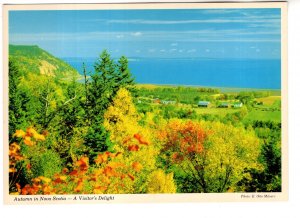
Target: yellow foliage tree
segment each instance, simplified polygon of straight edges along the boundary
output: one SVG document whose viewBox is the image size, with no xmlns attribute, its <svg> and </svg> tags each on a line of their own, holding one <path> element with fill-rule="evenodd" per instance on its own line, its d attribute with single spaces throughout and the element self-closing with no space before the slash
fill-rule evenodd
<svg viewBox="0 0 300 218">
<path fill-rule="evenodd" d="M 203 122 L 202 125 L 204 125 L 206 130 L 212 133 L 208 135 L 207 150 L 205 156 L 206 160 L 205 171 L 205 178 L 207 182 L 209 190 L 220 192 L 227 191 L 229 188 L 234 191 L 235 190 L 235 186 L 243 177 L 247 176 L 244 172 L 245 169 L 262 169 L 262 165 L 257 161 L 260 153 L 261 147 L 259 139 L 256 136 L 254 131 L 245 130 L 243 127 L 236 127 L 218 122 Z"/>
<path fill-rule="evenodd" d="M 117 93 L 113 101 L 112 105 L 108 108 L 106 113 L 104 115 L 105 120 L 104 121 L 104 125 L 107 130 L 111 133 L 111 140 L 115 142 L 120 146 L 122 146 L 120 139 L 129 133 L 135 132 L 137 127 L 138 118 L 139 118 L 136 110 L 132 102 L 132 98 L 129 92 L 125 88 L 121 88 Z M 114 149 L 122 149 L 116 147 Z"/>
<path fill-rule="evenodd" d="M 159 169 L 151 173 L 148 180 L 147 187 L 147 193 L 152 193 L 150 194 L 159 193 L 176 193 L 176 188 L 175 183 L 173 177 L 173 173 L 165 174 L 163 170 Z"/>
<path fill-rule="evenodd" d="M 104 126 L 110 133 L 110 138 L 114 145 L 114 151 L 122 153 L 122 157 L 118 161 L 122 164 L 129 166 L 132 166 L 132 170 L 131 174 L 135 177 L 134 184 L 130 183 L 133 187 L 128 187 L 129 193 L 142 193 L 146 191 L 146 181 L 148 176 L 155 168 L 156 155 L 158 154 L 158 148 L 153 145 L 153 135 L 150 129 L 140 126 L 138 122 L 140 118 L 137 113 L 130 94 L 125 88 L 121 88 L 117 93 L 112 104 L 108 109 L 104 115 Z"/>
</svg>

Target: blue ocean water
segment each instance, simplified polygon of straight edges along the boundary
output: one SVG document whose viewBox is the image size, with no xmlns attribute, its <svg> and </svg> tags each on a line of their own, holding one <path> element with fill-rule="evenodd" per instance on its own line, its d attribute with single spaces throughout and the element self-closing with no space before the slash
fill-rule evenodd
<svg viewBox="0 0 300 218">
<path fill-rule="evenodd" d="M 129 59 L 129 67 L 137 83 L 154 84 L 192 85 L 197 86 L 224 87 L 249 88 L 272 89 L 281 89 L 281 63 L 280 59 L 166 59 L 144 58 L 140 58 L 138 59 Z M 84 61 L 88 70 L 93 71 L 95 59 L 67 58 L 62 58 L 68 63 L 81 73 L 82 73 L 82 64 Z"/>
</svg>

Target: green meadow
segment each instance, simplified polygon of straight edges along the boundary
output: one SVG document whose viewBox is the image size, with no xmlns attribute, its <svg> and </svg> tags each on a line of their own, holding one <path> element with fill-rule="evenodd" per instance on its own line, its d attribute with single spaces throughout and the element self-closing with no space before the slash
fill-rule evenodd
<svg viewBox="0 0 300 218">
<path fill-rule="evenodd" d="M 222 118 L 229 114 L 234 114 L 247 110 L 247 112 L 241 121 L 268 121 L 281 122 L 281 101 L 280 90 L 255 89 L 235 88 L 209 87 L 181 86 L 146 84 L 137 84 L 137 99 L 139 99 L 137 107 L 150 106 L 148 107 L 164 108 L 168 107 L 179 111 L 192 111 L 199 115 L 213 115 Z M 210 103 L 208 107 L 198 107 L 198 101 L 206 101 Z M 239 108 L 234 108 L 232 105 L 239 102 L 244 104 Z M 224 103 L 229 105 L 225 108 L 220 107 L 220 104 L 224 104 Z"/>
</svg>

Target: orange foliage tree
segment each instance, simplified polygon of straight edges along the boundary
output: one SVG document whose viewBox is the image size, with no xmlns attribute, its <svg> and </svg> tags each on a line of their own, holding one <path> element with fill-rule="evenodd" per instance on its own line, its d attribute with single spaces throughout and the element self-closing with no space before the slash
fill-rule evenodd
<svg viewBox="0 0 300 218">
<path fill-rule="evenodd" d="M 155 168 L 155 151 L 148 138 L 141 134 L 141 129 L 137 130 L 133 127 L 129 127 L 135 131 L 126 131 L 126 134 L 116 135 L 116 132 L 113 136 L 117 138 L 118 145 L 113 152 L 107 152 L 98 153 L 95 159 L 91 160 L 86 156 L 77 157 L 73 164 L 69 169 L 65 168 L 60 172 L 55 174 L 51 177 L 47 177 L 43 175 L 34 178 L 27 184 L 20 184 L 17 179 L 10 194 L 34 195 L 32 194 L 101 194 L 140 193 L 147 192 L 147 185 L 150 185 L 147 179 L 150 174 Z M 16 131 L 16 136 L 21 138 L 20 144 L 27 146 L 34 146 L 38 140 L 44 140 L 45 136 L 38 134 L 32 128 L 24 132 L 21 130 Z M 27 157 L 22 155 L 17 143 L 10 146 L 11 173 L 16 171 L 13 167 L 22 161 L 30 163 Z M 95 164 L 89 164 L 93 162 Z"/>
<path fill-rule="evenodd" d="M 258 161 L 260 146 L 259 140 L 253 131 L 247 130 L 241 127 L 235 127 L 230 125 L 226 125 L 219 122 L 208 122 L 186 121 L 174 119 L 170 121 L 167 125 L 163 126 L 159 136 L 163 146 L 163 153 L 167 168 L 177 167 L 175 171 L 181 176 L 181 180 L 180 184 L 185 192 L 216 192 L 235 191 L 238 182 L 245 177 L 250 176 L 245 173 L 245 169 L 262 169 Z"/>
<path fill-rule="evenodd" d="M 173 164 L 180 168 L 185 174 L 193 177 L 198 184 L 201 191 L 206 191 L 206 185 L 204 180 L 203 169 L 203 160 L 206 152 L 204 148 L 204 144 L 208 133 L 197 123 L 191 121 L 183 122 L 180 120 L 172 120 L 167 124 L 159 134 L 159 138 L 161 139 L 163 146 L 162 151 L 165 156 L 166 164 L 166 168 Z"/>
<path fill-rule="evenodd" d="M 14 142 L 9 145 L 9 189 L 15 191 L 15 190 L 19 190 L 20 184 L 18 183 L 20 175 L 20 174 L 25 167 L 25 170 L 30 170 L 31 166 L 26 156 L 24 156 L 21 152 L 21 146 L 30 146 L 30 147 L 34 146 L 40 141 L 44 141 L 45 139 L 45 135 L 41 134 L 38 133 L 34 128 L 30 127 L 28 128 L 27 128 L 26 132 L 22 130 L 16 130 L 15 134 L 13 136 L 20 139 L 20 142 Z"/>
<path fill-rule="evenodd" d="M 132 184 L 135 179 L 143 168 L 143 165 L 137 161 L 127 164 L 122 163 L 123 157 L 123 152 L 118 152 L 114 153 L 108 152 L 99 153 L 94 161 L 95 165 L 91 168 L 88 157 L 84 156 L 75 161 L 71 169 L 64 168 L 60 173 L 56 173 L 53 177 L 49 178 L 42 175 L 32 179 L 30 184 L 21 185 L 18 180 L 18 176 L 24 166 L 30 170 L 30 163 L 27 157 L 21 154 L 20 149 L 20 144 L 24 146 L 35 146 L 38 140 L 45 140 L 45 136 L 37 133 L 33 128 L 28 128 L 26 132 L 22 130 L 17 130 L 15 136 L 21 139 L 19 144 L 15 143 L 10 144 L 9 154 L 10 166 L 9 170 L 10 176 L 10 186 L 11 194 L 33 195 L 38 194 L 79 194 L 126 193 L 133 193 Z M 135 135 L 131 137 L 137 141 L 137 147 L 138 147 L 147 142 Z M 134 153 L 138 152 L 138 150 L 128 148 L 128 152 Z"/>
<path fill-rule="evenodd" d="M 88 157 L 83 156 L 73 164 L 72 170 L 65 168 L 59 173 L 57 173 L 51 178 L 40 176 L 36 178 L 33 178 L 31 184 L 27 184 L 21 188 L 21 184 L 16 183 L 16 192 L 12 193 L 13 194 L 31 195 L 36 194 L 108 194 L 133 193 L 132 185 L 143 167 L 139 162 L 135 162 L 130 165 L 126 165 L 119 162 L 123 154 L 119 152 L 117 153 L 106 152 L 98 154 L 95 160 L 95 167 L 90 167 Z"/>
</svg>

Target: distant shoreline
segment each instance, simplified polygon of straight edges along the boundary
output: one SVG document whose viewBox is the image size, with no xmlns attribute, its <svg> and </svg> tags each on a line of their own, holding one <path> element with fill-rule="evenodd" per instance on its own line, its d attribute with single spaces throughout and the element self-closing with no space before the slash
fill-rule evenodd
<svg viewBox="0 0 300 218">
<path fill-rule="evenodd" d="M 281 89 L 276 89 L 258 88 L 253 88 L 235 87 L 221 87 L 202 85 L 195 85 L 177 84 L 163 84 L 145 83 L 137 83 L 136 85 L 137 87 L 141 87 L 145 86 L 145 89 L 148 85 L 148 89 L 151 86 L 156 86 L 152 88 L 167 87 L 173 87 L 171 88 L 178 87 L 183 87 L 202 88 L 207 88 L 220 89 L 221 92 L 232 92 L 251 91 L 268 91 L 277 92 L 281 92 Z"/>
</svg>

